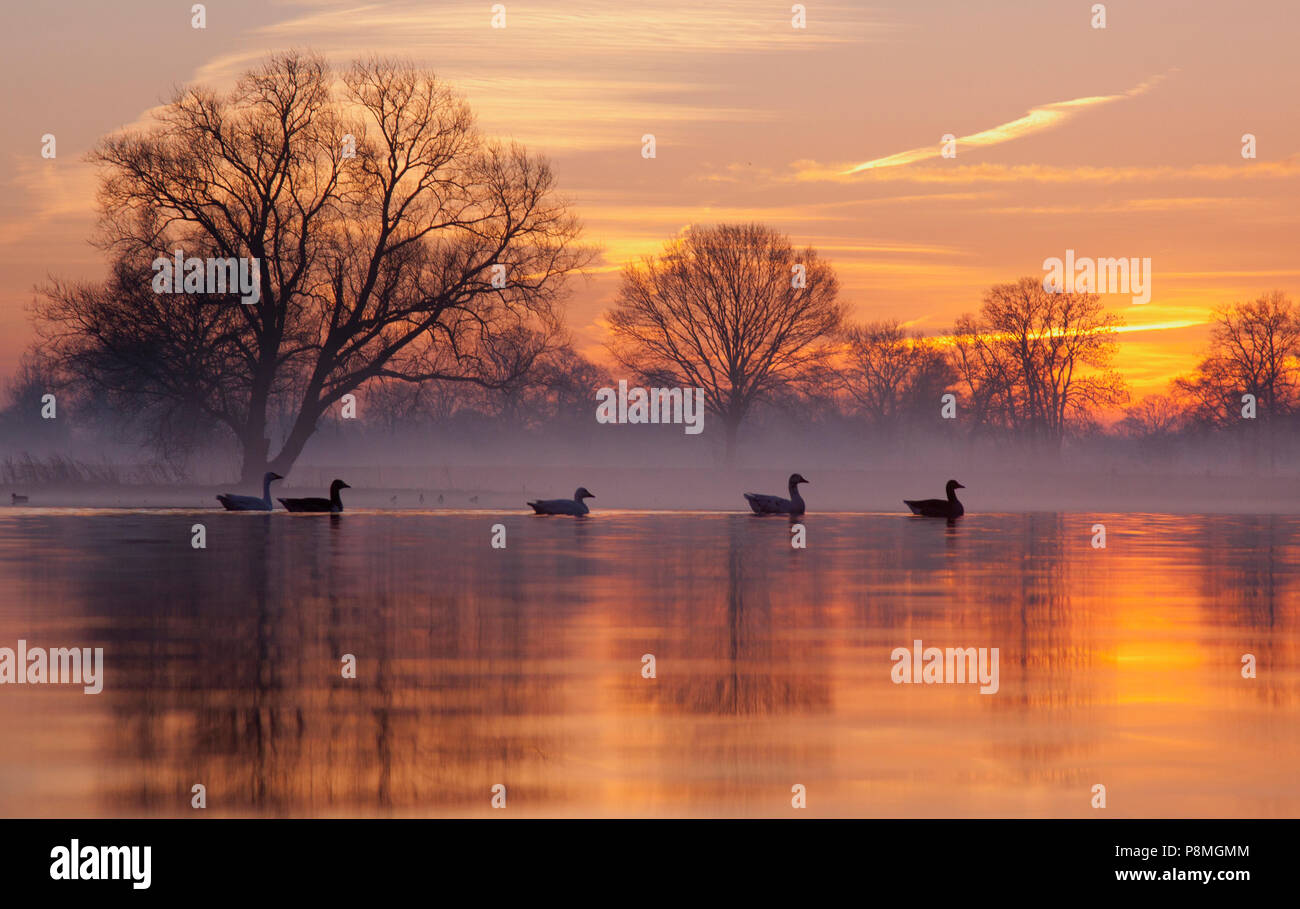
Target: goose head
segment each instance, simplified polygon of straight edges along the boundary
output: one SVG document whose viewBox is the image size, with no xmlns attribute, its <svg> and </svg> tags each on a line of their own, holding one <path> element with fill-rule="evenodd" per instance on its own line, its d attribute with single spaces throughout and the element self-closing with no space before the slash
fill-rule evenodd
<svg viewBox="0 0 1300 909">
<path fill-rule="evenodd" d="M 575 491 L 574 500 L 580 502 L 586 498 L 594 498 L 595 496 L 584 487 L 580 487 Z"/>
<path fill-rule="evenodd" d="M 335 479 L 332 483 L 330 488 L 331 496 L 336 496 L 341 489 L 352 488 L 346 483 L 339 479 Z"/>
<path fill-rule="evenodd" d="M 965 487 L 955 480 L 949 480 L 946 486 L 946 491 L 949 498 L 952 498 L 955 494 L 955 489 L 964 489 Z"/>
<path fill-rule="evenodd" d="M 793 473 L 789 479 L 789 485 L 792 489 L 799 484 L 807 484 L 810 482 L 799 473 Z"/>
<path fill-rule="evenodd" d="M 272 481 L 283 479 L 283 476 L 277 473 L 273 472 L 267 472 L 264 476 L 264 483 L 268 483 Z"/>
</svg>

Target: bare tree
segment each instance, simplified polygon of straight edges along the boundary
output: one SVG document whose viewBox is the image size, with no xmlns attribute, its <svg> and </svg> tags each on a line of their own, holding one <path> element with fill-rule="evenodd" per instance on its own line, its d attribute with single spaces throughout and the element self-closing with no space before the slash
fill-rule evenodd
<svg viewBox="0 0 1300 909">
<path fill-rule="evenodd" d="M 1185 410 L 1175 397 L 1157 394 L 1145 397 L 1128 408 L 1118 426 L 1120 432 L 1137 443 L 1139 452 L 1146 458 L 1158 457 L 1166 460 L 1174 454 L 1176 444 L 1187 423 Z"/>
<path fill-rule="evenodd" d="M 896 429 L 901 421 L 927 410 L 934 414 L 941 394 L 953 381 L 952 369 L 943 350 L 934 340 L 907 332 L 898 320 L 853 326 L 846 330 L 846 365 L 843 371 L 843 386 L 876 429 Z"/>
<path fill-rule="evenodd" d="M 1114 333 L 1122 321 L 1116 314 L 1106 312 L 1096 294 L 1058 293 L 1045 290 L 1040 280 L 1028 276 L 1016 282 L 994 286 L 988 291 L 978 317 L 966 316 L 958 321 L 954 338 L 953 361 L 978 424 L 999 427 L 1021 435 L 1032 443 L 1057 452 L 1070 425 L 1087 421 L 1098 408 L 1120 404 L 1127 398 L 1122 378 L 1110 367 L 1116 348 Z"/>
<path fill-rule="evenodd" d="M 0 450 L 21 445 L 35 448 L 66 443 L 69 423 L 68 419 L 45 419 L 42 414 L 46 406 L 46 395 L 61 392 L 59 378 L 46 360 L 33 351 L 27 351 L 20 359 L 14 374 L 0 384 L 0 437 L 4 444 L 0 444 Z M 66 407 L 66 401 L 61 402 L 57 393 L 54 408 Z"/>
<path fill-rule="evenodd" d="M 616 304 L 607 316 L 612 336 L 610 348 L 615 360 L 645 382 L 658 385 L 680 385 L 703 388 L 707 409 L 724 424 L 727 463 L 734 461 L 737 431 L 755 404 L 814 375 L 830 358 L 831 342 L 843 319 L 834 270 L 810 248 L 797 252 L 787 237 L 767 226 L 753 224 L 690 228 L 666 244 L 663 253 L 626 266 Z"/>
<path fill-rule="evenodd" d="M 550 166 L 516 146 L 501 146 L 480 136 L 467 105 L 430 73 L 381 59 L 358 62 L 337 83 L 318 57 L 292 53 L 274 57 L 221 94 L 199 87 L 182 90 L 161 110 L 153 130 L 110 137 L 99 146 L 104 244 L 116 258 L 115 278 L 99 286 L 55 285 L 37 310 L 46 340 L 64 365 L 114 393 L 194 408 L 230 429 L 241 446 L 246 481 L 269 469 L 286 474 L 322 417 L 342 396 L 378 379 L 412 382 L 440 379 L 494 384 L 510 378 L 493 372 L 493 366 L 528 367 L 531 359 L 498 356 L 522 328 L 544 335 L 556 332 L 565 276 L 581 266 L 589 254 L 576 245 L 578 225 L 554 192 Z M 261 297 L 251 304 L 150 294 L 148 264 L 179 249 L 187 255 L 258 259 Z M 290 415 L 283 442 L 272 457 L 267 424 L 277 409 Z M 179 349 L 156 361 L 153 353 L 170 340 Z"/>
<path fill-rule="evenodd" d="M 1239 423 L 1243 394 L 1255 396 L 1258 421 L 1269 424 L 1300 411 L 1300 313 L 1283 292 L 1275 290 L 1250 302 L 1238 303 L 1217 309 L 1214 313 L 1209 351 L 1192 375 L 1175 380 L 1175 389 L 1187 398 L 1193 419 L 1203 425 L 1222 427 Z"/>
<path fill-rule="evenodd" d="M 1178 432 L 1182 424 L 1184 415 L 1176 400 L 1166 395 L 1149 395 L 1129 407 L 1119 425 L 1126 434 L 1140 440 L 1165 438 Z"/>
</svg>

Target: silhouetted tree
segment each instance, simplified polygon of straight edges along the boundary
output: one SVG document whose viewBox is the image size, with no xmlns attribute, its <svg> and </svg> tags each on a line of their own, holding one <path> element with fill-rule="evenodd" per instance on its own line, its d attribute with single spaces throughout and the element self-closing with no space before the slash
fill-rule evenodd
<svg viewBox="0 0 1300 909">
<path fill-rule="evenodd" d="M 904 421 L 924 413 L 933 416 L 938 413 L 939 398 L 955 379 L 944 351 L 935 340 L 907 332 L 897 320 L 853 326 L 846 330 L 846 365 L 843 370 L 843 386 L 875 430 L 894 430 Z"/>
<path fill-rule="evenodd" d="M 1120 404 L 1128 397 L 1121 376 L 1110 367 L 1116 349 L 1115 328 L 1123 322 L 1117 315 L 1105 311 L 1098 295 L 1081 293 L 1056 293 L 1044 289 L 1040 280 L 1029 276 L 1016 282 L 991 287 L 978 316 L 963 316 L 956 325 L 952 358 L 976 425 L 1000 427 L 1050 451 L 1058 451 L 1070 425 L 1088 421 L 1098 408 Z"/>
<path fill-rule="evenodd" d="M 492 143 L 477 132 L 468 106 L 430 73 L 381 59 L 355 63 L 337 83 L 317 56 L 284 54 L 247 73 L 224 95 L 199 87 L 182 90 L 159 112 L 155 128 L 110 137 L 94 153 L 104 172 L 101 191 L 105 245 L 115 257 L 114 275 L 102 285 L 54 285 L 38 309 L 46 340 L 60 363 L 85 381 L 172 414 L 203 415 L 227 427 L 243 449 L 242 477 L 250 482 L 268 468 L 287 474 L 320 419 L 343 396 L 376 379 L 413 382 L 447 378 L 497 385 L 512 379 L 493 368 L 527 369 L 532 359 L 515 345 L 524 329 L 543 335 L 554 332 L 564 280 L 588 255 L 575 244 L 579 226 L 555 194 L 550 166 L 518 146 Z M 260 298 L 254 304 L 152 293 L 150 263 L 179 249 L 187 256 L 250 257 L 260 260 Z M 289 418 L 283 442 L 272 457 L 267 428 L 277 410 Z"/>
<path fill-rule="evenodd" d="M 33 351 L 28 351 L 20 359 L 15 373 L 0 385 L 0 439 L 15 450 L 19 446 L 38 448 L 66 443 L 68 433 L 67 398 L 60 400 L 61 382 L 49 362 Z M 55 394 L 55 419 L 45 419 L 42 414 L 46 394 Z M 63 419 L 59 419 L 61 406 Z"/>
<path fill-rule="evenodd" d="M 1180 434 L 1186 427 L 1186 413 L 1175 398 L 1165 395 L 1149 395 L 1129 407 L 1117 428 L 1124 435 L 1136 441 L 1141 452 L 1146 457 L 1168 457 Z"/>
<path fill-rule="evenodd" d="M 832 268 L 810 248 L 796 252 L 788 238 L 769 227 L 753 224 L 690 228 L 667 244 L 662 253 L 625 267 L 616 304 L 607 315 L 612 337 L 610 348 L 617 362 L 648 385 L 703 387 L 708 411 L 720 419 L 724 427 L 727 462 L 733 461 L 738 429 L 755 404 L 818 373 L 832 353 L 830 343 L 843 321 L 843 309 L 837 302 L 838 285 Z"/>
<path fill-rule="evenodd" d="M 1214 313 L 1209 351 L 1192 375 L 1175 380 L 1175 389 L 1187 399 L 1191 418 L 1202 425 L 1223 427 L 1240 424 L 1243 394 L 1255 395 L 1258 421 L 1269 424 L 1300 411 L 1300 313 L 1282 291 L 1272 291 L 1251 302 L 1237 303 L 1217 309 Z"/>
<path fill-rule="evenodd" d="M 1184 419 L 1184 415 L 1176 400 L 1166 395 L 1149 395 L 1129 407 L 1119 425 L 1124 432 L 1132 437 L 1140 439 L 1160 438 L 1170 436 L 1178 432 Z"/>
</svg>

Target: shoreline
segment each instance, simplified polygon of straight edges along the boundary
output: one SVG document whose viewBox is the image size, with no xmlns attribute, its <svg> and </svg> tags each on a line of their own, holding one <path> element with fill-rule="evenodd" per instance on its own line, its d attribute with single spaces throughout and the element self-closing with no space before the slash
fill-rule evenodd
<svg viewBox="0 0 1300 909">
<path fill-rule="evenodd" d="M 536 467 L 520 470 L 492 466 L 382 467 L 303 465 L 294 469 L 294 483 L 276 483 L 271 496 L 319 495 L 334 477 L 344 478 L 353 486 L 344 495 L 345 508 L 353 510 L 526 512 L 526 499 L 569 495 L 578 484 L 594 491 L 593 512 L 613 511 L 746 513 L 742 492 L 782 492 L 786 468 L 738 469 L 592 467 L 574 468 Z M 954 468 L 966 488 L 962 498 L 969 513 L 1293 514 L 1300 513 L 1300 474 L 1271 476 L 1121 472 L 988 471 Z M 222 492 L 250 492 L 236 483 L 192 483 L 184 484 L 61 485 L 0 488 L 0 508 L 36 512 L 44 508 L 171 508 L 221 511 L 214 497 Z M 805 472 L 812 481 L 805 492 L 809 513 L 906 514 L 902 498 L 939 496 L 947 476 L 935 470 L 811 470 Z M 28 503 L 9 504 L 12 492 L 28 496 Z"/>
</svg>

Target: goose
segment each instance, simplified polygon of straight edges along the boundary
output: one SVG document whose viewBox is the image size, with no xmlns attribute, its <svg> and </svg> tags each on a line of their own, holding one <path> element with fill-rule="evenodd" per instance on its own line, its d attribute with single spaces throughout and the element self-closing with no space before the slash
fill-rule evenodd
<svg viewBox="0 0 1300 909">
<path fill-rule="evenodd" d="M 29 497 L 26 495 L 22 495 L 15 493 L 11 493 L 11 504 L 16 505 L 21 504 L 25 504 L 29 502 Z"/>
<path fill-rule="evenodd" d="M 317 497 L 278 499 L 289 512 L 338 513 L 343 512 L 343 506 L 339 495 L 340 489 L 352 488 L 342 480 L 336 479 L 332 482 L 330 489 L 330 495 L 328 499 Z"/>
<path fill-rule="evenodd" d="M 790 499 L 764 494 L 744 493 L 744 496 L 755 514 L 779 514 L 802 515 L 805 511 L 805 503 L 797 488 L 798 484 L 805 484 L 811 482 L 796 473 L 789 476 L 788 486 Z"/>
<path fill-rule="evenodd" d="M 909 507 L 914 515 L 933 517 L 954 518 L 961 517 L 964 513 L 964 507 L 956 497 L 955 490 L 966 488 L 955 480 L 949 480 L 946 485 L 946 499 L 911 500 L 904 500 L 905 504 Z"/>
<path fill-rule="evenodd" d="M 263 495 L 261 499 L 251 496 L 228 494 L 220 494 L 215 497 L 227 511 L 272 511 L 272 504 L 270 494 L 270 485 L 272 481 L 284 478 L 276 472 L 266 472 L 263 479 Z"/>
<path fill-rule="evenodd" d="M 573 499 L 563 499 L 541 500 L 526 502 L 533 508 L 535 513 L 541 515 L 562 515 L 581 516 L 589 514 L 589 509 L 583 499 L 596 497 L 584 487 L 580 487 L 576 490 Z"/>
</svg>

